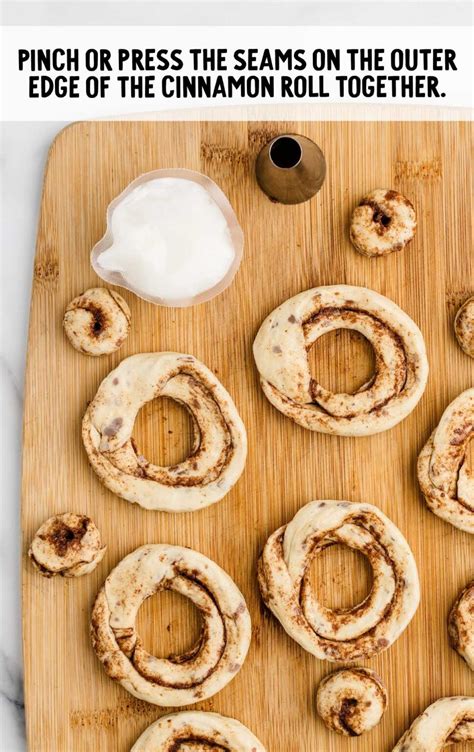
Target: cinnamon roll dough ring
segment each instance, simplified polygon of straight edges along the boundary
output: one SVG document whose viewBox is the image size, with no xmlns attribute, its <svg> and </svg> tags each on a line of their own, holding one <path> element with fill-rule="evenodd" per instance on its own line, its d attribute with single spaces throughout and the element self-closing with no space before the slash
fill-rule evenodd
<svg viewBox="0 0 474 752">
<path fill-rule="evenodd" d="M 405 418 L 414 408 L 424 392 L 428 374 L 428 365 L 423 337 L 415 323 L 391 300 L 367 288 L 344 285 L 337 285 L 311 289 L 290 298 L 271 313 L 262 324 L 254 342 L 254 355 L 263 391 L 270 402 L 284 414 L 306 429 L 345 436 L 361 436 L 374 434 L 391 428 Z M 375 353 L 375 375 L 354 394 L 333 393 L 325 389 L 312 378 L 308 358 L 308 350 L 321 335 L 339 328 L 352 329 L 364 335 L 373 346 Z"/>
<path fill-rule="evenodd" d="M 148 544 L 137 549 L 122 560 L 108 576 L 96 599 L 91 616 L 91 633 L 93 647 L 107 674 L 137 698 L 166 707 L 176 707 L 198 702 L 214 695 L 230 682 L 241 668 L 249 647 L 251 636 L 250 618 L 244 598 L 231 578 L 215 563 L 203 555 L 188 548 L 158 544 Z M 183 656 L 171 656 L 163 660 L 150 655 L 144 648 L 135 626 L 138 611 L 145 599 L 164 589 L 170 589 L 190 599 L 202 614 L 202 635 L 193 649 Z"/>
<path fill-rule="evenodd" d="M 474 358 L 474 296 L 467 300 L 458 310 L 455 318 L 454 327 L 455 334 L 458 342 L 463 351 L 472 358 Z"/>
<path fill-rule="evenodd" d="M 101 561 L 106 551 L 106 546 L 101 545 L 100 533 L 93 521 L 88 516 L 69 513 L 51 516 L 38 529 L 31 543 L 28 554 L 33 564 L 40 574 L 46 577 L 60 576 L 67 577 L 78 577 L 92 572 Z"/>
<path fill-rule="evenodd" d="M 467 447 L 474 434 L 474 387 L 461 393 L 445 410 L 438 425 L 423 448 L 418 459 L 418 480 L 428 508 L 436 515 L 465 532 L 474 533 L 474 475 L 468 464 L 467 457 Z"/>
<path fill-rule="evenodd" d="M 104 288 L 90 288 L 77 297 L 67 306 L 63 321 L 63 326 L 66 334 L 73 347 L 80 352 L 93 356 L 97 356 L 113 353 L 121 347 L 129 333 L 131 317 L 130 309 L 121 295 L 114 291 Z"/>
<path fill-rule="evenodd" d="M 399 530 L 382 512 L 372 505 L 342 501 L 327 500 L 311 502 L 302 508 L 288 525 L 281 527 L 270 536 L 263 550 L 258 567 L 259 584 L 263 599 L 288 634 L 306 650 L 321 660 L 344 661 L 370 657 L 386 649 L 400 636 L 411 620 L 419 604 L 419 583 L 416 565 L 410 548 Z M 336 543 L 343 543 L 367 555 L 373 570 L 373 584 L 371 592 L 360 604 L 348 609 L 330 609 L 318 603 L 311 589 L 309 578 L 309 569 L 312 558 L 325 548 Z"/>
<path fill-rule="evenodd" d="M 448 631 L 451 645 L 466 662 L 470 669 L 474 672 L 474 579 L 461 592 L 452 607 L 448 620 Z"/>
<path fill-rule="evenodd" d="M 439 752 L 447 746 L 453 743 L 470 741 L 474 740 L 474 698 L 466 696 L 454 696 L 439 699 L 429 706 L 422 714 L 418 716 L 393 749 L 393 752 Z"/>
<path fill-rule="evenodd" d="M 354 737 L 359 736 L 375 727 L 380 721 L 387 707 L 387 690 L 380 677 L 371 669 L 359 667 L 341 669 L 325 677 L 319 685 L 317 693 L 317 711 L 327 727 L 343 735 Z"/>
<path fill-rule="evenodd" d="M 265 752 L 264 747 L 248 728 L 236 720 L 214 713 L 198 711 L 185 711 L 162 717 L 148 727 L 133 746 L 130 752 L 177 752 L 187 744 L 200 744 L 211 752 L 214 748 L 220 752 Z"/>
<path fill-rule="evenodd" d="M 244 468 L 247 450 L 245 427 L 230 396 L 211 371 L 191 355 L 167 352 L 134 355 L 124 360 L 104 380 L 84 416 L 82 431 L 83 440 L 90 463 L 104 484 L 116 494 L 147 509 L 180 512 L 203 508 L 222 499 L 237 481 Z M 179 464 L 168 467 L 160 467 L 153 464 L 140 454 L 132 438 L 133 427 L 137 413 L 146 402 L 161 396 L 169 397 L 184 405 L 192 415 L 194 431 L 194 445 L 191 455 Z"/>
<path fill-rule="evenodd" d="M 409 200 L 397 191 L 384 189 L 378 189 L 365 196 L 357 207 L 353 211 L 350 228 L 350 239 L 357 251 L 363 255 L 371 257 L 388 255 L 393 252 L 400 251 L 413 239 L 417 225 L 415 209 Z"/>
</svg>

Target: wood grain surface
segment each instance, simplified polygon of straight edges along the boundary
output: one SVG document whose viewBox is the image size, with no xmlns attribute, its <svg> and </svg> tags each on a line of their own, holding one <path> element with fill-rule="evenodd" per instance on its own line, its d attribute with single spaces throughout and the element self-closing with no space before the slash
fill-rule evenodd
<svg viewBox="0 0 474 752">
<path fill-rule="evenodd" d="M 430 703 L 443 695 L 472 693 L 472 673 L 447 643 L 446 619 L 455 596 L 472 575 L 473 549 L 470 537 L 431 514 L 424 505 L 416 481 L 416 457 L 449 401 L 473 383 L 473 361 L 458 348 L 452 328 L 455 310 L 473 291 L 469 165 L 469 123 L 410 122 L 233 123 L 83 122 L 64 129 L 53 144 L 47 165 L 35 261 L 24 418 L 23 523 L 23 614 L 26 708 L 30 751 L 126 752 L 149 723 L 168 711 L 136 700 L 107 677 L 89 645 L 88 620 L 94 597 L 111 568 L 131 550 L 149 541 L 191 546 L 214 560 L 232 576 L 247 598 L 253 622 L 253 642 L 244 668 L 221 693 L 193 707 L 229 714 L 249 726 L 271 752 L 389 752 L 410 721 Z M 321 678 L 337 667 L 305 653 L 263 608 L 256 582 L 256 560 L 267 537 L 311 499 L 367 501 L 380 507 L 407 536 L 420 570 L 422 603 L 408 629 L 387 652 L 363 664 L 377 669 L 389 688 L 389 707 L 379 727 L 358 740 L 348 740 L 328 731 L 315 713 L 315 691 Z M 250 347 L 262 319 L 283 300 L 309 287 L 337 283 L 364 285 L 390 297 L 412 317 L 424 332 L 431 369 L 426 393 L 413 413 L 396 428 L 374 437 L 349 439 L 310 433 L 290 422 L 268 403 L 260 389 Z M 81 418 L 102 379 L 123 358 L 134 353 L 164 350 L 193 353 L 214 371 L 235 400 L 249 433 L 249 454 L 245 474 L 225 499 L 203 511 L 179 515 L 144 511 L 108 492 L 88 465 L 80 434 Z M 221 186 L 233 205 L 245 232 L 244 261 L 231 287 L 212 302 L 188 309 L 159 309 L 124 291 L 133 315 L 130 335 L 122 349 L 113 355 L 94 359 L 75 352 L 62 332 L 62 315 L 68 302 L 86 288 L 100 283 L 89 265 L 89 251 L 104 232 L 106 206 L 129 182 L 143 172 L 162 167 L 185 167 L 205 172 Z M 255 156 L 268 139 L 283 132 L 299 132 L 315 140 L 324 151 L 329 169 L 321 192 L 308 203 L 287 207 L 270 202 L 257 186 L 254 175 Z M 91 515 L 109 548 L 95 573 L 77 580 L 41 578 L 25 556 L 31 536 L 46 517 L 67 510 Z M 376 260 L 357 255 L 347 238 L 351 208 L 367 192 L 378 187 L 396 188 L 412 200 L 418 212 L 417 238 L 401 253 Z M 190 644 L 199 627 L 193 606 L 168 593 L 151 598 L 139 612 L 139 629 L 147 647 L 161 657 Z M 358 335 L 341 332 L 325 336 L 312 351 L 313 371 L 325 386 L 353 388 L 362 383 L 371 367 L 370 347 Z M 189 448 L 189 420 L 182 409 L 163 399 L 145 407 L 137 420 L 135 436 L 144 454 L 158 461 L 175 463 Z M 370 571 L 363 558 L 338 546 L 324 553 L 312 566 L 316 591 L 327 605 L 348 605 L 362 598 L 370 585 Z"/>
</svg>

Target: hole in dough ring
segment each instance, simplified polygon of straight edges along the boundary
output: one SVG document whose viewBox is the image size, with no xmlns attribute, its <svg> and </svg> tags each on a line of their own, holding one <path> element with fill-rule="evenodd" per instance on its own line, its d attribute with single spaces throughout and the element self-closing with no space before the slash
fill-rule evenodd
<svg viewBox="0 0 474 752">
<path fill-rule="evenodd" d="M 439 752 L 446 746 L 453 743 L 466 742 L 474 740 L 474 698 L 466 696 L 454 696 L 439 699 L 429 706 L 422 714 L 418 716 L 393 749 L 393 752 Z"/>
<path fill-rule="evenodd" d="M 419 604 L 419 580 L 415 561 L 408 544 L 396 526 L 379 509 L 369 504 L 326 500 L 311 502 L 300 509 L 291 522 L 275 531 L 266 543 L 259 561 L 258 572 L 259 584 L 263 599 L 289 635 L 306 650 L 321 660 L 345 661 L 371 657 L 388 648 L 400 636 L 411 620 Z M 373 585 L 370 593 L 360 604 L 344 609 L 330 609 L 317 602 L 310 585 L 309 570 L 312 559 L 323 549 L 337 543 L 343 543 L 366 554 L 373 568 Z"/>
<path fill-rule="evenodd" d="M 231 578 L 215 563 L 203 555 L 188 548 L 158 544 L 141 546 L 123 559 L 108 576 L 96 599 L 91 616 L 91 631 L 93 647 L 107 674 L 137 698 L 164 707 L 176 707 L 195 703 L 210 697 L 219 691 L 232 680 L 243 664 L 249 647 L 251 636 L 250 616 L 243 596 Z M 157 658 L 146 651 L 136 630 L 137 613 L 144 600 L 163 589 L 170 589 L 189 598 L 200 611 L 202 618 L 201 636 L 195 646 L 185 655 Z"/>
<path fill-rule="evenodd" d="M 112 353 L 119 349 L 129 334 L 131 315 L 129 307 L 121 295 L 114 291 L 104 288 L 90 288 L 73 300 L 67 306 L 63 321 L 63 327 L 70 342 L 75 349 L 82 353 L 94 356 L 98 356 Z"/>
<path fill-rule="evenodd" d="M 448 631 L 451 645 L 466 662 L 470 669 L 474 672 L 474 579 L 460 593 L 452 607 L 448 620 Z"/>
<path fill-rule="evenodd" d="M 240 477 L 245 465 L 247 446 L 245 427 L 230 396 L 211 371 L 193 356 L 166 352 L 134 355 L 124 360 L 105 378 L 84 416 L 82 431 L 83 440 L 90 463 L 104 484 L 117 495 L 131 502 L 135 502 L 147 509 L 178 512 L 191 511 L 205 507 L 222 499 Z M 171 398 L 186 406 L 193 420 L 194 442 L 192 454 L 178 465 L 162 467 L 153 464 L 140 454 L 132 438 L 133 427 L 138 412 L 145 403 L 161 395 Z"/>
<path fill-rule="evenodd" d="M 430 437 L 419 455 L 417 469 L 419 483 L 429 509 L 436 515 L 465 532 L 474 534 L 474 476 L 468 465 L 466 456 L 468 444 L 474 435 L 474 387 L 461 393 L 445 410 L 437 427 Z"/>
<path fill-rule="evenodd" d="M 214 713 L 198 711 L 184 711 L 162 717 L 148 727 L 142 734 L 132 748 L 130 752 L 178 752 L 185 744 L 201 745 L 210 751 L 215 749 L 221 752 L 265 752 L 264 747 L 248 728 L 236 720 Z"/>
<path fill-rule="evenodd" d="M 379 676 L 371 669 L 359 667 L 341 669 L 324 678 L 319 685 L 317 693 L 317 711 L 325 724 L 328 728 L 346 736 L 359 736 L 375 727 L 380 721 L 386 709 L 388 704 L 386 687 Z"/>
<path fill-rule="evenodd" d="M 285 415 L 306 429 L 345 436 L 366 436 L 390 429 L 410 414 L 423 394 L 428 376 L 428 365 L 424 340 L 418 327 L 393 301 L 367 288 L 344 285 L 337 285 L 307 290 L 284 302 L 265 319 L 254 341 L 254 355 L 264 393 L 270 402 Z M 368 338 L 375 352 L 375 372 L 372 378 L 354 394 L 333 393 L 319 385 L 312 377 L 308 357 L 308 350 L 321 335 L 339 328 L 353 329 Z"/>
<path fill-rule="evenodd" d="M 409 200 L 397 191 L 385 189 L 378 189 L 365 196 L 357 207 L 353 210 L 350 229 L 350 238 L 356 250 L 363 255 L 371 257 L 384 256 L 394 252 L 401 251 L 414 237 L 417 225 L 415 209 Z"/>
</svg>

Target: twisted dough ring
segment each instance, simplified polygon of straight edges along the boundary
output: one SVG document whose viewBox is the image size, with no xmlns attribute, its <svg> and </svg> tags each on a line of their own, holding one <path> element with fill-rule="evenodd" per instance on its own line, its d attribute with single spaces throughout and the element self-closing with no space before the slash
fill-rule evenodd
<svg viewBox="0 0 474 752">
<path fill-rule="evenodd" d="M 28 554 L 35 568 L 45 577 L 52 577 L 58 575 L 65 577 L 78 577 L 92 572 L 103 558 L 107 547 L 102 545 L 99 531 L 89 516 L 66 513 L 51 517 L 42 524 L 35 534 L 29 549 Z"/>
<path fill-rule="evenodd" d="M 460 394 L 445 410 L 438 425 L 423 448 L 418 459 L 418 480 L 428 507 L 435 514 L 460 529 L 469 533 L 474 533 L 474 476 L 468 465 L 466 458 L 468 444 L 474 433 L 474 387 Z"/>
<path fill-rule="evenodd" d="M 470 669 L 474 672 L 474 579 L 461 592 L 452 607 L 448 620 L 448 631 L 452 647 L 463 657 Z"/>
<path fill-rule="evenodd" d="M 454 696 L 439 699 L 432 704 L 419 716 L 415 720 L 394 748 L 392 752 L 438 752 L 451 743 L 464 742 L 474 740 L 474 698 L 463 696 Z"/>
<path fill-rule="evenodd" d="M 383 256 L 395 251 L 400 251 L 413 239 L 417 226 L 415 210 L 410 201 L 397 191 L 384 189 L 378 189 L 365 196 L 353 212 L 350 229 L 350 239 L 358 252 L 369 257 L 378 256 Z"/>
<path fill-rule="evenodd" d="M 322 680 L 317 690 L 317 711 L 328 728 L 346 736 L 359 736 L 375 727 L 380 721 L 387 707 L 387 691 L 380 677 L 372 669 L 355 667 L 340 670 L 329 675 Z"/>
<path fill-rule="evenodd" d="M 215 563 L 203 555 L 188 548 L 158 544 L 141 546 L 123 559 L 108 576 L 96 599 L 91 616 L 91 634 L 93 647 L 107 674 L 137 698 L 165 707 L 191 704 L 212 696 L 229 683 L 240 669 L 246 656 L 251 638 L 250 618 L 244 598 L 231 578 Z M 137 612 L 145 599 L 163 589 L 169 589 L 189 598 L 202 613 L 202 632 L 197 644 L 185 655 L 159 659 L 149 654 L 144 648 L 135 626 Z"/>
<path fill-rule="evenodd" d="M 82 432 L 83 440 L 91 465 L 105 485 L 116 494 L 131 502 L 135 502 L 148 509 L 181 512 L 203 508 L 220 500 L 237 481 L 245 466 L 247 443 L 245 428 L 230 396 L 211 371 L 191 355 L 167 352 L 134 355 L 124 360 L 104 380 L 84 416 Z M 145 403 L 159 396 L 169 397 L 183 404 L 192 415 L 194 431 L 194 446 L 190 456 L 176 466 L 162 467 L 154 465 L 139 453 L 132 437 L 132 431 L 137 413 Z"/>
<path fill-rule="evenodd" d="M 290 523 L 276 530 L 267 541 L 259 561 L 258 572 L 260 589 L 265 602 L 290 636 L 306 650 L 321 659 L 332 661 L 344 661 L 370 657 L 388 648 L 400 635 L 413 617 L 419 603 L 419 583 L 416 565 L 411 550 L 398 528 L 373 505 L 343 501 L 326 500 L 310 502 L 299 511 Z M 311 561 L 318 552 L 335 543 L 343 543 L 367 556 L 373 568 L 373 584 L 371 592 L 360 604 L 348 609 L 329 609 L 318 603 L 311 590 L 308 573 Z"/>
<path fill-rule="evenodd" d="M 162 717 L 148 727 L 139 738 L 132 748 L 131 752 L 177 752 L 182 749 L 189 749 L 186 745 L 191 744 L 193 750 L 195 745 L 201 746 L 210 752 L 214 749 L 224 752 L 265 752 L 264 747 L 248 728 L 236 720 L 215 713 L 194 711 L 188 711 L 169 715 Z"/>
<path fill-rule="evenodd" d="M 130 327 L 131 314 L 127 304 L 120 294 L 114 291 L 103 288 L 91 288 L 73 300 L 67 307 L 63 321 L 64 330 L 73 347 L 80 352 L 95 356 L 112 353 L 120 348 L 128 335 Z"/>
<path fill-rule="evenodd" d="M 458 342 L 463 351 L 474 359 L 474 297 L 470 297 L 459 309 L 456 315 L 454 325 L 455 334 Z"/>
<path fill-rule="evenodd" d="M 371 435 L 393 427 L 412 411 L 423 394 L 428 374 L 428 366 L 423 338 L 417 326 L 398 306 L 387 298 L 366 288 L 342 285 L 310 289 L 289 299 L 272 312 L 262 324 L 254 342 L 254 355 L 264 393 L 271 403 L 284 414 L 305 428 L 316 431 L 347 436 Z M 325 389 L 312 378 L 308 358 L 308 350 L 321 335 L 339 328 L 347 328 L 360 332 L 369 340 L 375 350 L 375 375 L 354 394 L 335 394 Z"/>
</svg>

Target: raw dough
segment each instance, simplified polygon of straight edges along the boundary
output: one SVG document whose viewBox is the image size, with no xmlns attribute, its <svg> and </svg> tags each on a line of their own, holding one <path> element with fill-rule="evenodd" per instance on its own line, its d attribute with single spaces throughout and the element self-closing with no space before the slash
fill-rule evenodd
<svg viewBox="0 0 474 752">
<path fill-rule="evenodd" d="M 64 330 L 73 347 L 80 352 L 94 356 L 98 356 L 112 353 L 120 348 L 128 335 L 130 327 L 131 316 L 129 308 L 122 296 L 115 291 L 104 288 L 91 288 L 73 300 L 67 307 L 63 321 Z"/>
<path fill-rule="evenodd" d="M 455 334 L 458 342 L 463 351 L 472 358 L 474 358 L 474 297 L 471 297 L 460 307 L 456 315 L 454 325 Z"/>
<path fill-rule="evenodd" d="M 92 572 L 104 556 L 107 547 L 101 545 L 100 533 L 93 521 L 88 516 L 69 513 L 65 513 L 51 517 L 43 523 L 36 533 L 29 548 L 28 554 L 35 567 L 43 576 L 48 577 L 59 575 L 65 577 L 78 577 Z"/>
<path fill-rule="evenodd" d="M 134 355 L 124 360 L 104 380 L 84 416 L 82 434 L 89 461 L 100 478 L 109 489 L 126 500 L 137 503 L 147 509 L 177 512 L 191 511 L 203 508 L 222 499 L 237 481 L 244 468 L 247 450 L 245 427 L 230 396 L 211 371 L 191 355 L 166 352 Z M 158 467 L 141 455 L 132 438 L 133 427 L 138 412 L 145 403 L 159 396 L 170 397 L 183 404 L 192 416 L 195 436 L 193 451 L 182 463 L 169 467 Z"/>
<path fill-rule="evenodd" d="M 271 313 L 262 324 L 254 342 L 254 355 L 264 393 L 271 403 L 284 414 L 305 428 L 319 432 L 349 436 L 371 435 L 391 428 L 410 414 L 423 394 L 428 376 L 428 365 L 423 337 L 415 323 L 391 300 L 367 288 L 344 285 L 336 285 L 307 290 L 286 301 Z M 354 394 L 335 394 L 319 385 L 312 377 L 308 360 L 308 350 L 321 335 L 341 327 L 361 332 L 371 343 L 375 352 L 375 375 Z"/>
<path fill-rule="evenodd" d="M 260 589 L 265 602 L 290 636 L 306 650 L 322 660 L 345 661 L 371 657 L 388 648 L 400 635 L 411 621 L 419 602 L 419 583 L 416 564 L 409 546 L 398 528 L 376 507 L 368 504 L 343 501 L 325 500 L 311 502 L 300 509 L 291 522 L 275 531 L 267 541 L 259 561 L 258 572 Z M 329 609 L 318 602 L 313 594 L 308 576 L 311 560 L 323 549 L 336 543 L 343 543 L 366 555 L 373 567 L 373 584 L 371 592 L 362 603 L 348 609 Z"/>
<path fill-rule="evenodd" d="M 448 629 L 450 640 L 452 646 L 466 662 L 470 669 L 474 672 L 474 579 L 461 592 L 452 607 L 448 621 Z"/>
<path fill-rule="evenodd" d="M 188 743 L 195 743 L 205 745 L 205 749 L 210 751 L 215 749 L 221 752 L 265 752 L 264 747 L 248 728 L 236 720 L 215 713 L 194 711 L 186 711 L 161 717 L 144 731 L 132 748 L 130 752 L 177 752 Z"/>
<path fill-rule="evenodd" d="M 371 669 L 359 667 L 353 667 L 334 672 L 323 679 L 318 687 L 317 696 L 317 709 L 318 713 L 328 728 L 346 736 L 359 736 L 375 727 L 380 721 L 387 707 L 387 690 L 380 677 Z"/>
<path fill-rule="evenodd" d="M 149 544 L 139 548 L 124 558 L 110 573 L 96 599 L 91 618 L 91 633 L 93 647 L 107 674 L 137 698 L 166 707 L 177 707 L 198 702 L 216 694 L 234 678 L 244 662 L 251 640 L 251 627 L 250 616 L 243 596 L 231 578 L 215 563 L 203 555 L 188 548 L 161 544 Z M 169 589 L 189 598 L 200 611 L 202 619 L 202 632 L 197 644 L 185 655 L 161 659 L 149 654 L 143 646 L 135 626 L 138 609 L 147 598 L 164 589 Z"/>
<path fill-rule="evenodd" d="M 378 189 L 365 196 L 357 207 L 353 210 L 350 229 L 350 239 L 358 252 L 368 257 L 383 256 L 401 250 L 413 239 L 417 225 L 415 209 L 409 200 L 395 190 Z"/>
<path fill-rule="evenodd" d="M 474 387 L 460 394 L 445 410 L 438 425 L 423 448 L 418 459 L 418 479 L 428 507 L 436 515 L 460 529 L 469 533 L 474 533 L 474 477 L 466 459 L 467 447 L 474 434 Z"/>
<path fill-rule="evenodd" d="M 451 743 L 474 741 L 474 698 L 465 696 L 453 696 L 439 699 L 429 706 L 422 714 L 418 716 L 396 745 L 393 752 L 439 752 Z"/>
</svg>

